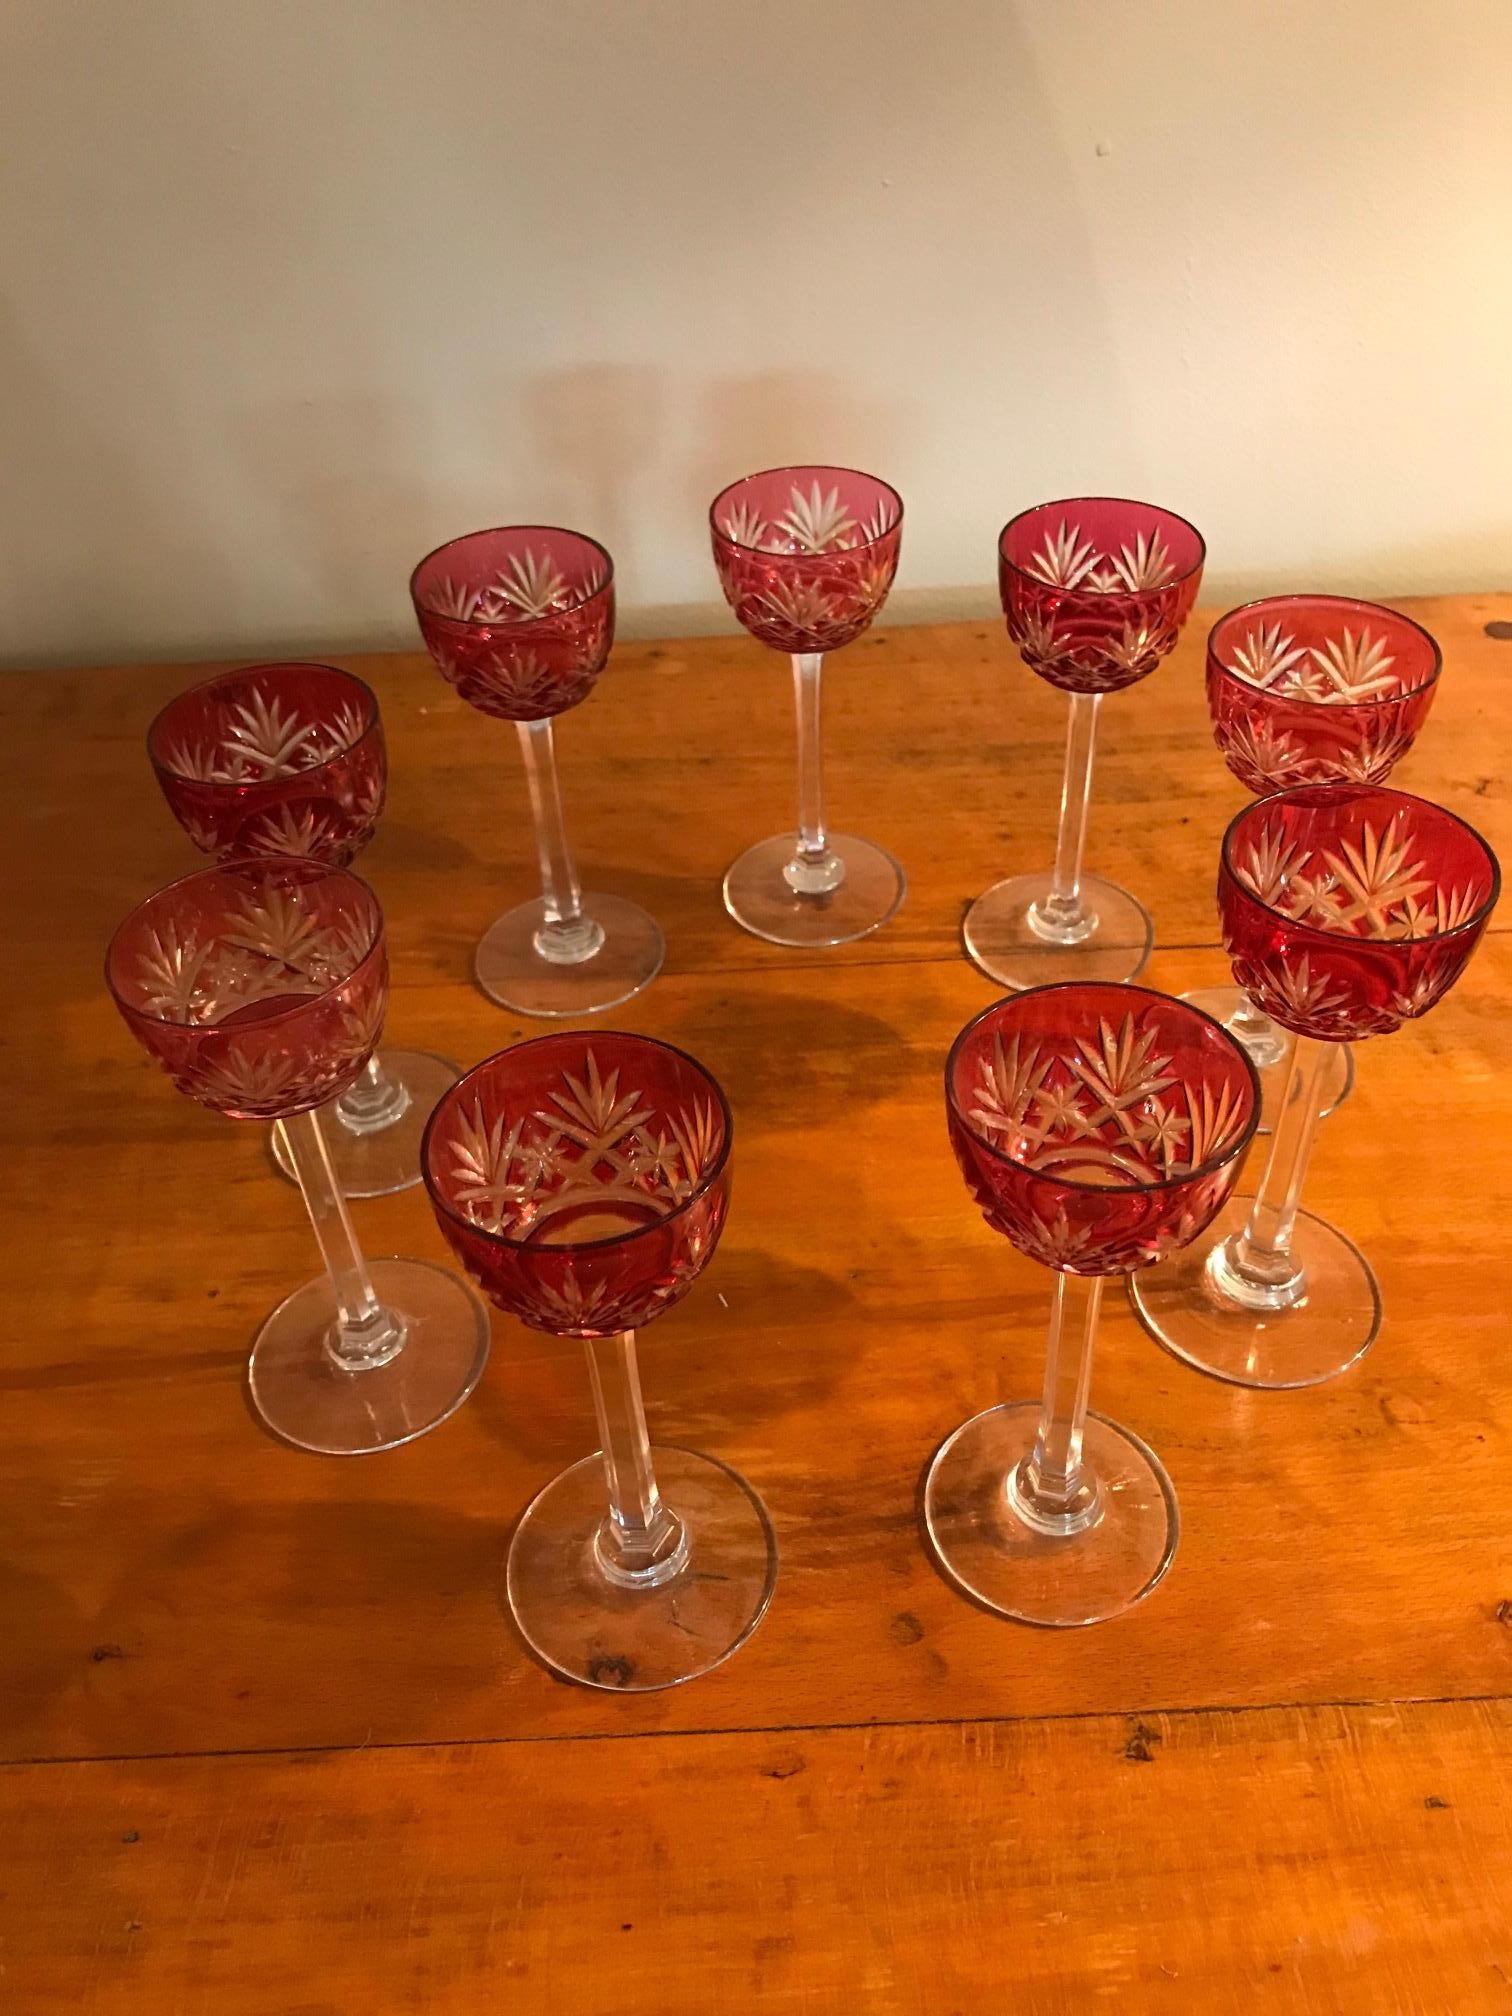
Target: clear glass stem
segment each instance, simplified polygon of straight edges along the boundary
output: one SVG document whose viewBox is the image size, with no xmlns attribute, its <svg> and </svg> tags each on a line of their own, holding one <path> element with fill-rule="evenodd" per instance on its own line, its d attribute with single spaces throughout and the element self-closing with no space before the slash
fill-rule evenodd
<svg viewBox="0 0 1512 2016">
<path fill-rule="evenodd" d="M 634 1333 L 629 1331 L 612 1338 L 585 1342 L 609 1502 L 608 1513 L 597 1534 L 594 1549 L 599 1568 L 612 1581 L 627 1587 L 659 1587 L 685 1567 L 689 1548 L 684 1524 L 662 1503 L 655 1478 L 637 1367 Z"/>
<path fill-rule="evenodd" d="M 1231 1034 L 1242 1043 L 1274 1037 L 1277 1033 L 1276 1026 L 1268 1015 L 1247 995 L 1241 993 L 1239 1005 L 1228 1021 L 1227 1026 Z"/>
<path fill-rule="evenodd" d="M 395 1124 L 409 1109 L 411 1096 L 407 1086 L 388 1075 L 376 1051 L 369 1060 L 356 1084 L 334 1101 L 332 1109 L 338 1122 L 352 1133 L 363 1135 L 375 1133 Z"/>
<path fill-rule="evenodd" d="M 1006 1482 L 1011 1507 L 1018 1517 L 1040 1533 L 1069 1535 L 1084 1531 L 1101 1517 L 1103 1507 L 1097 1479 L 1084 1467 L 1082 1449 L 1103 1283 L 1101 1277 L 1085 1277 L 1058 1272 L 1048 1331 L 1045 1376 L 1040 1418 L 1034 1448 Z"/>
<path fill-rule="evenodd" d="M 559 965 L 578 964 L 592 957 L 604 943 L 603 928 L 583 914 L 580 885 L 566 835 L 556 761 L 552 720 L 548 719 L 517 723 L 532 811 L 541 877 L 544 922 L 534 935 L 535 948 L 542 958 Z"/>
<path fill-rule="evenodd" d="M 1258 1070 L 1272 1070 L 1286 1060 L 1290 1036 L 1246 995 L 1240 992 L 1240 1005 L 1227 1017 L 1226 1026 L 1230 1034 L 1244 1046 Z"/>
<path fill-rule="evenodd" d="M 1077 944 L 1095 928 L 1096 919 L 1083 903 L 1081 892 L 1082 865 L 1089 812 L 1097 724 L 1102 694 L 1072 694 L 1070 701 L 1055 864 L 1048 898 L 1030 907 L 1030 927 L 1050 943 Z"/>
<path fill-rule="evenodd" d="M 820 895 L 833 892 L 844 881 L 844 864 L 829 848 L 825 826 L 822 753 L 822 654 L 794 654 L 792 658 L 798 751 L 799 791 L 798 848 L 783 872 L 795 894 Z"/>
<path fill-rule="evenodd" d="M 1270 1152 L 1245 1229 L 1217 1245 L 1208 1259 L 1209 1281 L 1221 1296 L 1252 1310 L 1284 1309 L 1301 1300 L 1306 1290 L 1305 1274 L 1290 1252 L 1291 1237 L 1319 1115 L 1321 1076 L 1332 1046 L 1317 1039 L 1301 1036 L 1296 1039 L 1281 1107 L 1274 1126 Z"/>
<path fill-rule="evenodd" d="M 329 1358 L 344 1371 L 358 1373 L 392 1362 L 404 1345 L 404 1321 L 379 1303 L 340 1188 L 333 1173 L 317 1111 L 308 1111 L 277 1122 L 289 1162 L 297 1178 L 332 1285 L 337 1315 L 324 1345 Z"/>
</svg>

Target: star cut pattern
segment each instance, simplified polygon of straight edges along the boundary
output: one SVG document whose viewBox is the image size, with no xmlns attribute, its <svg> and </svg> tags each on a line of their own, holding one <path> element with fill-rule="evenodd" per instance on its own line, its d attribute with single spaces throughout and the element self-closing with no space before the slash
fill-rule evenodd
<svg viewBox="0 0 1512 2016">
<path fill-rule="evenodd" d="M 479 1230 L 523 1240 L 553 1219 L 587 1205 L 611 1206 L 617 1202 L 644 1213 L 648 1205 L 664 1216 L 688 1201 L 719 1157 L 724 1137 L 723 1117 L 713 1101 L 696 1098 L 664 1114 L 654 1109 L 641 1089 L 623 1083 L 619 1066 L 604 1074 L 590 1048 L 581 1075 L 566 1070 L 544 1106 L 511 1119 L 500 1110 L 490 1117 L 476 1098 L 471 1112 L 459 1114 L 450 1149 L 449 1200 Z"/>
<path fill-rule="evenodd" d="M 981 1064 L 970 1117 L 1021 1165 L 1033 1171 L 1084 1184 L 1136 1187 L 1186 1176 L 1221 1157 L 1240 1138 L 1245 1122 L 1242 1098 L 1229 1081 L 1178 1078 L 1169 1056 L 1158 1051 L 1156 1029 L 1137 1030 L 1132 1013 L 1116 1025 L 1101 1018 L 1095 1039 L 1079 1037 L 1065 1047 L 1014 1035 L 1005 1046 L 1000 1033 Z"/>
</svg>

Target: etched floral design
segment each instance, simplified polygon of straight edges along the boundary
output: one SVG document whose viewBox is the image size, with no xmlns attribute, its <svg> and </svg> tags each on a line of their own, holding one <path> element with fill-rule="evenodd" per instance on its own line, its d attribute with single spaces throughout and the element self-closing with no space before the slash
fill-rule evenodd
<svg viewBox="0 0 1512 2016">
<path fill-rule="evenodd" d="M 1391 992 L 1391 1007 L 1394 1017 L 1399 1020 L 1416 1019 L 1433 1008 L 1449 989 L 1454 976 L 1449 971 L 1430 965 L 1419 969 Z"/>
<path fill-rule="evenodd" d="M 1313 770 L 1302 744 L 1287 727 L 1265 716 L 1243 715 L 1229 728 L 1221 743 L 1231 768 L 1260 791 L 1308 781 Z"/>
<path fill-rule="evenodd" d="M 366 887 L 345 874 L 299 860 L 259 873 L 248 867 L 207 871 L 165 891 L 135 912 L 113 939 L 106 967 L 121 1012 L 143 1046 L 188 1094 L 210 1106 L 242 1117 L 279 1117 L 324 1102 L 352 1085 L 379 1040 L 388 990 L 378 910 Z"/>
<path fill-rule="evenodd" d="M 1009 617 L 1009 633 L 1025 658 L 1036 670 L 1045 671 L 1058 665 L 1072 651 L 1074 639 L 1057 628 L 1054 618 L 1031 606 L 1025 610 L 1012 612 Z"/>
<path fill-rule="evenodd" d="M 341 840 L 340 823 L 331 811 L 308 802 L 297 804 L 284 802 L 249 823 L 242 830 L 242 843 L 246 851 L 257 854 L 316 859 L 328 859 Z"/>
<path fill-rule="evenodd" d="M 1137 1029 L 1131 1013 L 1117 1025 L 1101 1019 L 1095 1038 L 1080 1037 L 1061 1047 L 997 1034 L 980 1070 L 970 1117 L 1026 1168 L 1082 1183 L 1135 1185 L 1185 1175 L 1225 1152 L 1243 1129 L 1246 1115 L 1236 1087 L 1220 1078 L 1180 1080 L 1169 1055 L 1159 1049 L 1157 1028 Z"/>
<path fill-rule="evenodd" d="M 1341 838 L 1336 847 L 1311 848 L 1273 821 L 1245 842 L 1236 864 L 1236 876 L 1252 894 L 1290 918 L 1324 929 L 1360 937 L 1394 940 L 1435 935 L 1467 921 L 1478 901 L 1473 892 L 1437 890 L 1404 814 L 1378 830 L 1368 819 L 1357 838 Z M 1420 900 L 1427 891 L 1434 892 L 1429 903 Z"/>
<path fill-rule="evenodd" d="M 859 528 L 855 520 L 841 502 L 837 486 L 823 494 L 817 479 L 807 496 L 795 485 L 787 508 L 777 519 L 777 528 L 798 552 L 815 555 L 855 543 Z"/>
<path fill-rule="evenodd" d="M 730 506 L 720 524 L 720 528 L 726 537 L 736 544 L 751 548 L 763 547 L 769 538 L 769 528 L 766 520 L 755 506 L 741 498 Z"/>
<path fill-rule="evenodd" d="M 599 594 L 609 577 L 601 562 L 591 564 L 581 579 L 569 580 L 560 570 L 551 555 L 528 546 L 508 555 L 496 578 L 479 584 L 458 583 L 449 573 L 427 591 L 428 610 L 459 623 L 503 624 L 532 622 L 576 608 Z"/>
<path fill-rule="evenodd" d="M 772 553 L 811 556 L 848 551 L 884 538 L 896 525 L 896 511 L 884 497 L 864 519 L 858 519 L 842 498 L 838 484 L 825 489 L 816 477 L 806 491 L 800 484 L 792 484 L 787 504 L 773 519 L 768 519 L 751 499 L 737 494 L 724 509 L 717 522 L 722 535 L 737 546 Z"/>
<path fill-rule="evenodd" d="M 1087 1274 L 1122 1272 L 1146 1264 L 1198 1232 L 1229 1191 L 1256 1120 L 1255 1082 L 1236 1045 L 1192 1009 L 1138 988 L 1091 984 L 1028 991 L 987 1011 L 958 1038 L 947 1073 L 950 1136 L 963 1172 L 989 1223 L 1046 1266 Z"/>
<path fill-rule="evenodd" d="M 1064 691 L 1086 694 L 1110 694 L 1149 676 L 1173 650 L 1196 596 L 1201 574 L 1202 542 L 1190 526 L 1152 506 L 1093 499 L 1082 514 L 1043 505 L 1008 522 L 999 541 L 999 589 L 1009 634 L 1033 671 Z"/>
<path fill-rule="evenodd" d="M 1071 590 L 1079 586 L 1099 560 L 1099 555 L 1090 542 L 1082 540 L 1079 531 L 1069 528 L 1063 520 L 1055 534 L 1046 533 L 1043 545 L 1026 561 L 1026 570 L 1052 587 Z"/>
<path fill-rule="evenodd" d="M 810 649 L 829 650 L 849 640 L 852 624 L 850 607 L 840 596 L 826 590 L 820 583 L 803 580 L 792 581 L 778 579 L 752 599 L 755 610 L 785 629 L 803 636 Z"/>
<path fill-rule="evenodd" d="M 375 925 L 371 916 L 327 916 L 301 900 L 301 892 L 270 883 L 242 895 L 213 933 L 203 933 L 170 917 L 147 932 L 137 958 L 134 979 L 140 1007 L 152 1015 L 193 1027 L 214 1026 L 268 999 L 318 994 L 347 976 L 371 949 Z"/>
<path fill-rule="evenodd" d="M 1375 785 L 1339 784 L 1306 788 L 1265 799 L 1237 819 L 1226 840 L 1219 890 L 1224 937 L 1238 982 L 1272 1018 L 1295 1033 L 1339 1041 L 1388 1033 L 1441 998 L 1462 971 L 1484 929 L 1497 886 L 1495 861 L 1477 834 L 1436 806 Z"/>
<path fill-rule="evenodd" d="M 894 535 L 881 546 L 867 545 L 826 554 L 822 562 L 779 555 L 769 561 L 725 543 L 716 548 L 716 562 L 726 597 L 741 623 L 770 647 L 793 653 L 831 652 L 848 644 L 869 626 L 890 590 L 897 566 L 897 543 Z"/>
<path fill-rule="evenodd" d="M 1407 618 L 1378 605 L 1332 596 L 1284 596 L 1232 612 L 1215 627 L 1208 645 L 1207 693 L 1216 741 L 1234 775 L 1259 796 L 1309 783 L 1381 783 L 1408 752 L 1434 704 L 1440 658 L 1433 639 Z"/>
<path fill-rule="evenodd" d="M 1258 623 L 1246 631 L 1242 640 L 1233 646 L 1230 669 L 1247 682 L 1262 690 L 1301 678 L 1308 662 L 1308 653 L 1283 631 L 1280 620 L 1270 624 Z"/>
<path fill-rule="evenodd" d="M 536 1327 L 556 1334 L 603 1335 L 641 1325 L 681 1297 L 713 1250 L 727 1211 L 729 1146 L 726 1109 L 712 1080 L 681 1054 L 645 1039 L 614 1035 L 603 1039 L 545 1038 L 489 1060 L 447 1095 L 428 1135 L 424 1175 L 442 1230 L 468 1269 L 496 1302 Z"/>
<path fill-rule="evenodd" d="M 1309 955 L 1304 953 L 1294 961 L 1279 960 L 1261 968 L 1256 978 L 1257 987 L 1281 1003 L 1289 1016 L 1312 1026 L 1315 1034 L 1320 1027 L 1332 1027 L 1339 1023 L 1341 1010 L 1347 1011 L 1350 999 L 1345 991 L 1332 985 L 1327 975 L 1313 972 Z M 1347 1031 L 1347 1018 L 1342 1025 Z"/>
<path fill-rule="evenodd" d="M 1171 584 L 1177 574 L 1168 549 L 1158 530 L 1140 531 L 1113 552 L 1103 553 L 1074 526 L 1063 520 L 1054 534 L 1046 532 L 1042 545 L 1024 562 L 1027 571 L 1049 586 L 1068 591 L 1080 589 L 1102 594 L 1153 593 Z"/>
<path fill-rule="evenodd" d="M 582 1075 L 567 1071 L 543 1108 L 508 1120 L 502 1110 L 487 1118 L 480 1098 L 459 1115 L 452 1144 L 451 1199 L 468 1220 L 489 1233 L 524 1239 L 552 1220 L 590 1205 L 603 1209 L 620 1202 L 641 1213 L 650 1201 L 669 1211 L 687 1200 L 716 1160 L 723 1142 L 722 1122 L 712 1101 L 698 1100 L 659 1115 L 638 1088 L 622 1089 L 619 1066 L 602 1075 L 595 1052 L 590 1048 Z"/>
<path fill-rule="evenodd" d="M 412 588 L 415 611 L 425 643 L 439 671 L 468 704 L 491 717 L 519 722 L 549 719 L 582 702 L 592 690 L 607 658 L 614 634 L 614 604 L 609 565 L 601 549 L 584 535 L 508 529 L 465 536 L 420 564 Z"/>
<path fill-rule="evenodd" d="M 1347 781 L 1373 783 L 1384 781 L 1412 745 L 1416 731 L 1415 726 L 1395 716 L 1391 710 L 1385 710 L 1373 717 L 1355 739 L 1344 747 L 1331 759 L 1313 759 L 1308 775 L 1323 781 L 1332 781 L 1335 776 Z"/>
<path fill-rule="evenodd" d="M 770 647 L 793 654 L 827 653 L 848 645 L 871 623 L 885 600 L 896 573 L 901 535 L 901 509 L 895 493 L 879 480 L 854 471 L 821 468 L 796 471 L 770 471 L 741 481 L 716 498 L 712 513 L 714 559 L 724 594 L 742 625 Z"/>
<path fill-rule="evenodd" d="M 310 859 L 344 867 L 371 836 L 383 807 L 387 756 L 371 696 L 359 681 L 333 667 L 292 663 L 234 673 L 183 694 L 155 722 L 148 738 L 161 787 L 173 813 L 198 849 L 225 859 L 248 854 Z"/>
<path fill-rule="evenodd" d="M 1103 659 L 1117 676 L 1119 684 L 1147 676 L 1174 647 L 1177 635 L 1165 625 L 1152 621 L 1126 621 L 1117 636 L 1106 638 L 1101 647 Z"/>
<path fill-rule="evenodd" d="M 1351 705 L 1403 690 L 1407 683 L 1384 636 L 1374 636 L 1365 624 L 1357 630 L 1346 625 L 1317 645 L 1301 645 L 1279 622 L 1256 623 L 1231 650 L 1226 669 L 1250 685 L 1284 698 L 1297 698 L 1323 704 Z"/>
<path fill-rule="evenodd" d="M 175 775 L 200 783 L 237 784 L 286 778 L 323 764 L 357 744 L 370 726 L 351 702 L 345 702 L 326 715 L 292 704 L 288 696 L 266 680 L 254 683 L 245 698 L 229 696 L 219 707 L 211 706 L 198 732 L 165 744 L 164 763 Z"/>
<path fill-rule="evenodd" d="M 183 930 L 171 916 L 146 934 L 145 948 L 137 955 L 138 979 L 142 1004 L 150 1014 L 191 1023 L 208 1019 L 204 1012 L 206 967 L 216 950 L 213 941 Z"/>
</svg>

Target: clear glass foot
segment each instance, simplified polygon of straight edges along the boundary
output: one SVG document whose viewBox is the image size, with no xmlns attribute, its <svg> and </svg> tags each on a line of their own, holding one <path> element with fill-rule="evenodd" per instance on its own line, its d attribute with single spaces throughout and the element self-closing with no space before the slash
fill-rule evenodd
<svg viewBox="0 0 1512 2016">
<path fill-rule="evenodd" d="M 864 937 L 890 920 L 900 907 L 907 889 L 904 872 L 896 859 L 876 844 L 845 834 L 828 834 L 825 860 L 808 868 L 795 867 L 799 836 L 795 832 L 779 835 L 751 847 L 737 859 L 725 875 L 723 894 L 727 913 L 743 928 L 768 942 L 791 947 L 830 947 Z"/>
<path fill-rule="evenodd" d="M 1216 1379 L 1253 1388 L 1286 1389 L 1316 1385 L 1341 1374 L 1359 1361 L 1375 1340 L 1382 1315 L 1378 1285 L 1368 1262 L 1343 1234 L 1309 1212 L 1298 1212 L 1290 1241 L 1295 1283 L 1273 1293 L 1226 1285 L 1226 1256 L 1247 1224 L 1253 1199 L 1231 1199 L 1202 1240 L 1130 1278 L 1129 1297 L 1141 1325 L 1173 1356 Z"/>
<path fill-rule="evenodd" d="M 660 971 L 666 950 L 661 928 L 641 906 L 617 896 L 590 893 L 582 898 L 583 928 L 570 941 L 552 933 L 540 898 L 516 906 L 496 920 L 480 941 L 475 957 L 475 976 L 482 991 L 497 1004 L 532 1017 L 574 1018 L 613 1008 L 641 991 Z"/>
<path fill-rule="evenodd" d="M 1256 1008 L 1236 985 L 1187 990 L 1180 998 L 1214 1017 L 1248 1050 L 1262 1084 L 1262 1112 L 1257 1134 L 1270 1134 L 1285 1091 L 1291 1056 L 1291 1036 Z M 1351 1094 L 1355 1080 L 1352 1044 L 1331 1045 L 1331 1053 L 1320 1070 L 1320 1120 L 1337 1110 Z"/>
<path fill-rule="evenodd" d="M 1095 1484 L 1095 1499 L 1078 1508 L 1059 1531 L 1023 1514 L 1017 1482 L 1035 1446 L 1041 1411 L 1038 1402 L 1025 1401 L 994 1407 L 968 1420 L 940 1447 L 926 1475 L 923 1516 L 926 1538 L 941 1568 L 964 1593 L 999 1616 L 1045 1626 L 1066 1627 L 1097 1623 L 1119 1614 L 1149 1594 L 1170 1567 L 1180 1533 L 1174 1488 L 1157 1456 L 1132 1432 L 1091 1411 L 1086 1415 L 1082 1459 Z"/>
<path fill-rule="evenodd" d="M 662 1500 L 675 1516 L 675 1545 L 637 1587 L 629 1577 L 606 1573 L 603 1540 L 607 1519 L 604 1464 L 599 1453 L 584 1459 L 547 1484 L 522 1515 L 509 1550 L 506 1586 L 509 1609 L 529 1647 L 554 1672 L 586 1686 L 621 1692 L 649 1691 L 679 1685 L 722 1663 L 752 1634 L 765 1612 L 775 1584 L 778 1549 L 766 1508 L 742 1476 L 713 1458 L 675 1446 L 655 1445 L 651 1452 Z"/>
<path fill-rule="evenodd" d="M 354 1090 L 356 1097 L 334 1101 L 321 1110 L 322 1129 L 330 1162 L 344 1197 L 369 1198 L 403 1190 L 420 1181 L 420 1141 L 432 1109 L 460 1074 L 458 1067 L 437 1055 L 417 1051 L 383 1050 L 379 1059 L 390 1098 L 374 1101 L 364 1110 L 361 1082 Z M 277 1126 L 269 1135 L 272 1156 L 281 1173 L 291 1181 L 297 1181 Z"/>
<path fill-rule="evenodd" d="M 336 1305 L 329 1277 L 324 1275 L 293 1292 L 266 1319 L 255 1340 L 247 1372 L 249 1401 L 256 1416 L 277 1439 L 303 1450 L 326 1455 L 360 1455 L 400 1446 L 444 1422 L 472 1392 L 487 1361 L 491 1325 L 485 1304 L 457 1274 L 419 1259 L 385 1258 L 370 1263 L 373 1290 L 394 1324 L 369 1368 L 349 1372 L 336 1363 L 328 1347 L 334 1331 Z"/>
<path fill-rule="evenodd" d="M 987 975 L 1013 991 L 1058 981 L 1126 981 L 1134 979 L 1147 963 L 1153 943 L 1153 921 L 1138 900 L 1119 887 L 1092 875 L 1080 879 L 1081 913 L 1074 921 L 1057 921 L 1052 903 L 1051 876 L 1048 872 L 1012 877 L 991 887 L 970 906 L 962 929 L 967 956 Z"/>
</svg>

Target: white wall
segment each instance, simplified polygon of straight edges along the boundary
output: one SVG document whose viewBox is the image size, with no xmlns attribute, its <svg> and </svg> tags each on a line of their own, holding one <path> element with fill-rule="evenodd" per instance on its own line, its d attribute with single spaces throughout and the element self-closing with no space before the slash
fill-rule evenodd
<svg viewBox="0 0 1512 2016">
<path fill-rule="evenodd" d="M 910 511 L 895 616 L 991 606 L 993 535 L 1013 508 L 1089 486 L 1159 498 L 1208 532 L 1215 595 L 1308 583 L 1391 593 L 1512 582 L 1512 0 L 593 0 L 9 0 L 0 11 L 0 485 L 0 659 L 15 662 L 257 652 L 409 641 L 407 569 L 433 542 L 474 525 L 535 516 L 593 530 L 616 552 L 628 630 L 723 623 L 702 530 L 707 496 L 742 468 L 809 455 L 870 465 L 902 488 Z"/>
</svg>

